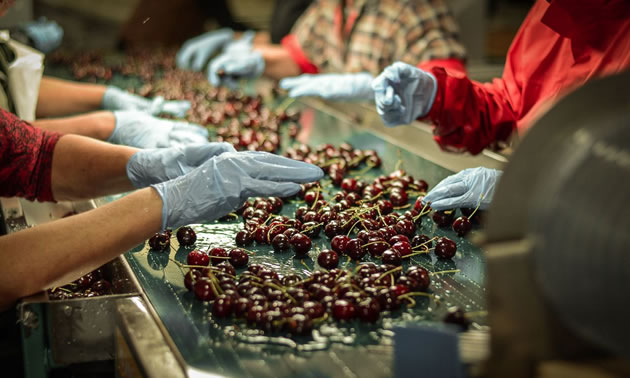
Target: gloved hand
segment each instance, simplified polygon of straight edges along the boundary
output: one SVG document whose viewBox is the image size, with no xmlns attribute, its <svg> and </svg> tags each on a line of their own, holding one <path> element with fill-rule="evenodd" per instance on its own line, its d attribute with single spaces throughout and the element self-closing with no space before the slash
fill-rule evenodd
<svg viewBox="0 0 630 378">
<path fill-rule="evenodd" d="M 54 21 L 49 21 L 44 17 L 40 17 L 37 21 L 33 21 L 25 24 L 22 28 L 24 32 L 33 42 L 36 49 L 44 53 L 49 53 L 58 47 L 62 41 L 64 33 L 63 29 Z"/>
<path fill-rule="evenodd" d="M 208 62 L 209 58 L 215 54 L 232 40 L 234 33 L 230 28 L 225 28 L 208 32 L 186 41 L 179 50 L 176 56 L 176 67 L 183 69 L 189 69 L 195 71 L 201 71 L 205 64 Z"/>
<path fill-rule="evenodd" d="M 373 78 L 371 74 L 363 72 L 362 73 L 346 74 L 316 74 L 318 75 L 304 74 L 296 77 L 284 78 L 279 83 L 280 87 L 289 91 L 288 93 L 289 97 L 316 96 L 331 100 L 351 100 L 366 101 L 374 99 L 374 92 L 371 85 Z"/>
<path fill-rule="evenodd" d="M 479 209 L 483 210 L 487 209 L 492 200 L 496 185 L 502 175 L 502 171 L 481 167 L 476 167 L 463 170 L 444 179 L 430 191 L 424 198 L 423 203 L 430 203 L 431 208 L 435 210 L 443 210 L 459 208 L 476 208 L 479 203 Z"/>
<path fill-rule="evenodd" d="M 152 99 L 148 99 L 130 93 L 113 86 L 108 86 L 103 96 L 102 103 L 102 108 L 108 110 L 138 110 L 153 115 L 158 115 L 162 113 L 172 115 L 176 117 L 184 117 L 186 113 L 191 107 L 191 103 L 185 100 L 171 101 L 166 101 L 162 96 L 158 96 Z"/>
<path fill-rule="evenodd" d="M 244 78 L 250 79 L 259 77 L 264 73 L 265 63 L 261 53 L 257 51 L 246 51 L 238 49 L 226 52 L 213 59 L 208 68 L 208 78 L 213 86 L 218 86 L 225 85 L 231 88 L 235 88 L 239 79 Z"/>
<path fill-rule="evenodd" d="M 393 126 L 410 123 L 416 119 L 427 115 L 433 104 L 437 90 L 437 81 L 433 74 L 402 62 L 397 62 L 385 68 L 385 69 L 372 83 L 377 111 L 387 126 Z"/>
<path fill-rule="evenodd" d="M 162 199 L 163 204 L 162 217 L 162 229 L 170 228 L 174 229 L 187 224 L 213 221 L 240 207 L 248 197 L 267 197 L 272 196 L 285 197 L 293 195 L 301 189 L 297 183 L 312 182 L 323 178 L 323 171 L 317 166 L 268 153 L 247 151 L 224 153 L 207 161 L 189 173 L 172 180 L 152 185 Z"/>
<path fill-rule="evenodd" d="M 208 160 L 225 152 L 236 152 L 235 148 L 229 143 L 217 143 L 196 144 L 194 145 L 166 148 L 141 150 L 135 153 L 129 160 L 126 166 L 127 175 L 132 184 L 136 188 L 140 188 L 179 177 L 188 173 Z"/>
<path fill-rule="evenodd" d="M 253 40 L 256 36 L 256 32 L 252 30 L 247 31 L 243 32 L 242 36 L 238 39 L 227 43 L 223 49 L 224 54 L 225 53 L 242 51 L 246 52 L 251 51 L 253 44 Z"/>
<path fill-rule="evenodd" d="M 115 111 L 115 129 L 107 141 L 115 144 L 119 144 L 142 148 L 160 148 L 182 146 L 193 144 L 208 143 L 208 131 L 203 127 L 190 123 L 157 118 L 142 112 L 136 111 Z"/>
</svg>

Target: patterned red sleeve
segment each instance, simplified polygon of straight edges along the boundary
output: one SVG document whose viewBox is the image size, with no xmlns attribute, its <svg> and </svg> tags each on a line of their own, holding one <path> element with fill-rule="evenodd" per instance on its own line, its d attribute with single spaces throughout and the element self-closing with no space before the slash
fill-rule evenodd
<svg viewBox="0 0 630 378">
<path fill-rule="evenodd" d="M 36 199 L 40 201 L 54 201 L 51 186 L 51 176 L 53 151 L 61 135 L 57 133 L 49 132 L 39 129 L 26 122 L 21 120 L 11 113 L 0 108 L 0 196 L 15 196 L 22 197 L 32 200 Z"/>
</svg>

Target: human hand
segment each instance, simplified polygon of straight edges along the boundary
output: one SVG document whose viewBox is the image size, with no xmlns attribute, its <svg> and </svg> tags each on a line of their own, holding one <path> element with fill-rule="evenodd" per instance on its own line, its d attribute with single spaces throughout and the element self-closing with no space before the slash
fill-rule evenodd
<svg viewBox="0 0 630 378">
<path fill-rule="evenodd" d="M 410 65 L 402 62 L 397 62 L 385 68 L 385 69 L 372 83 L 377 111 L 387 126 L 393 126 L 410 123 L 416 119 L 427 115 L 433 104 L 437 90 L 437 80 L 432 74 Z"/>
<path fill-rule="evenodd" d="M 216 142 L 168 148 L 150 149 L 141 150 L 132 155 L 126 166 L 127 175 L 133 186 L 137 188 L 140 188 L 179 177 L 188 173 L 208 160 L 225 152 L 237 152 L 231 144 L 223 142 Z"/>
<path fill-rule="evenodd" d="M 431 208 L 435 210 L 443 210 L 459 208 L 476 208 L 479 204 L 479 209 L 483 210 L 487 209 L 492 200 L 496 185 L 502 175 L 502 171 L 481 167 L 476 167 L 463 170 L 444 179 L 430 191 L 423 199 L 423 203 L 430 203 Z"/>
<path fill-rule="evenodd" d="M 243 78 L 256 78 L 260 76 L 264 73 L 265 63 L 261 53 L 257 51 L 233 50 L 224 53 L 215 58 L 210 64 L 207 74 L 210 81 L 213 86 L 220 86 L 225 85 L 232 88 L 236 87 L 238 79 Z"/>
<path fill-rule="evenodd" d="M 351 100 L 366 101 L 374 99 L 374 92 L 371 85 L 373 77 L 370 73 L 364 73 L 342 74 L 304 74 L 296 77 L 284 78 L 279 83 L 280 87 L 289 91 L 288 93 L 289 97 L 316 96 L 329 100 Z"/>
<path fill-rule="evenodd" d="M 58 47 L 62 41 L 64 33 L 63 29 L 54 21 L 49 21 L 44 17 L 40 17 L 38 20 L 27 23 L 23 26 L 24 33 L 33 41 L 35 48 L 44 53 L 49 53 Z"/>
<path fill-rule="evenodd" d="M 323 172 L 318 166 L 263 152 L 245 151 L 247 152 L 228 152 L 212 158 L 187 174 L 172 180 L 152 185 L 162 199 L 163 204 L 162 217 L 162 229 L 174 228 L 193 223 L 210 222 L 219 218 L 240 207 L 247 198 L 256 196 L 267 197 L 273 196 L 284 197 L 293 195 L 300 190 L 300 183 L 317 181 L 323 177 Z"/>
<path fill-rule="evenodd" d="M 251 51 L 253 45 L 253 41 L 256 35 L 256 32 L 252 30 L 244 31 L 239 39 L 233 40 L 227 43 L 223 49 L 223 53 L 243 51 L 248 52 L 246 51 Z"/>
<path fill-rule="evenodd" d="M 125 91 L 113 86 L 108 86 L 103 96 L 102 103 L 102 108 L 108 110 L 135 110 L 142 111 L 151 115 L 168 114 L 178 117 L 184 117 L 186 113 L 191 107 L 191 103 L 185 100 L 167 101 L 161 96 L 154 97 L 153 99 L 148 99 Z"/>
<path fill-rule="evenodd" d="M 187 69 L 195 71 L 201 71 L 205 64 L 209 61 L 210 57 L 214 55 L 232 40 L 234 33 L 231 28 L 223 28 L 218 30 L 214 30 L 203 34 L 188 40 L 182 46 L 176 56 L 176 66 L 181 69 Z"/>
<path fill-rule="evenodd" d="M 115 111 L 115 129 L 107 141 L 112 143 L 126 145 L 141 148 L 163 148 L 168 147 L 183 146 L 191 144 L 208 143 L 208 131 L 203 127 L 190 123 L 157 118 L 139 111 Z"/>
</svg>

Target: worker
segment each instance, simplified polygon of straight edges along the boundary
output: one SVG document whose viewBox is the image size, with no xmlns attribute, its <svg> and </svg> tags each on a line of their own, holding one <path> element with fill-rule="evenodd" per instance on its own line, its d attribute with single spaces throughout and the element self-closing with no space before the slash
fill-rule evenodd
<svg viewBox="0 0 630 378">
<path fill-rule="evenodd" d="M 269 43 L 278 44 L 290 31 L 297 19 L 311 4 L 312 0 L 286 0 L 282 1 L 275 1 L 269 26 L 269 32 L 248 30 L 243 33 L 239 33 L 232 27 L 225 27 L 217 30 L 213 30 L 186 41 L 177 53 L 176 62 L 178 68 L 196 71 L 201 71 L 213 56 L 219 52 L 241 48 L 248 50 L 252 48 L 253 43 L 262 44 Z"/>
<path fill-rule="evenodd" d="M 416 119 L 426 120 L 434 125 L 435 140 L 444 149 L 451 151 L 466 151 L 476 155 L 485 148 L 496 148 L 507 142 L 511 136 L 521 136 L 542 113 L 567 93 L 591 79 L 616 73 L 630 68 L 630 2 L 623 0 L 537 0 L 520 28 L 509 49 L 502 78 L 484 84 L 471 80 L 465 75 L 439 66 L 428 69 L 421 69 L 402 62 L 397 62 L 386 68 L 372 83 L 377 111 L 387 126 L 407 124 Z M 491 199 L 492 188 L 498 181 L 501 173 L 480 167 L 458 173 L 438 185 L 424 198 L 436 210 L 473 206 L 484 192 L 490 193 L 482 202 L 482 207 L 487 207 Z"/>
<path fill-rule="evenodd" d="M 441 0 L 417 0 L 395 1 L 357 0 L 353 1 L 321 0 L 313 3 L 297 21 L 290 34 L 283 38 L 281 44 L 256 44 L 250 49 L 228 49 L 210 62 L 207 75 L 212 84 L 234 86 L 238 78 L 255 78 L 264 74 L 272 79 L 301 76 L 281 81 L 280 85 L 289 91 L 289 96 L 295 97 L 311 95 L 332 99 L 361 100 L 374 99 L 371 84 L 373 77 L 394 61 L 401 60 L 424 67 L 439 65 L 448 67 L 458 71 L 464 71 L 465 50 L 458 40 L 456 24 L 446 4 Z"/>
<path fill-rule="evenodd" d="M 33 47 L 45 54 L 47 54 L 53 51 L 61 45 L 64 33 L 63 28 L 56 22 L 45 17 L 40 17 L 39 19 L 27 22 L 21 25 L 16 26 L 9 29 L 12 37 L 13 38 L 20 42 Z"/>
<path fill-rule="evenodd" d="M 213 221 L 238 208 L 250 196 L 292 196 L 300 190 L 300 183 L 316 181 L 323 176 L 322 170 L 314 165 L 263 152 L 235 152 L 231 145 L 223 143 L 210 143 L 171 148 L 138 150 L 130 147 L 114 145 L 77 135 L 64 135 L 39 129 L 0 108 L 0 196 L 17 196 L 40 201 L 75 200 L 138 190 L 103 207 L 43 224 L 0 237 L 0 310 L 4 310 L 18 299 L 45 289 L 72 281 L 141 243 L 160 230 L 176 228 L 187 224 Z"/>
<path fill-rule="evenodd" d="M 44 76 L 40 84 L 36 112 L 36 119 L 31 124 L 46 130 L 59 132 L 65 134 L 71 133 L 91 137 L 112 143 L 142 148 L 158 148 L 208 142 L 208 132 L 206 128 L 192 123 L 155 117 L 161 113 L 177 117 L 184 117 L 191 104 L 186 100 L 167 101 L 161 96 L 149 99 L 133 94 L 114 86 L 107 86 L 99 84 L 80 83 Z M 93 111 L 100 108 L 105 111 Z"/>
</svg>

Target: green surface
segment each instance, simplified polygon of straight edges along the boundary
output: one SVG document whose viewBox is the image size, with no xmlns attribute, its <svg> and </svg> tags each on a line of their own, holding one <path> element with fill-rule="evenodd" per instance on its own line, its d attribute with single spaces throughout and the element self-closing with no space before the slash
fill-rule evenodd
<svg viewBox="0 0 630 378">
<path fill-rule="evenodd" d="M 184 359 L 192 367 L 216 374 L 232 376 L 337 376 L 351 372 L 359 376 L 391 376 L 391 359 L 392 327 L 398 325 L 440 322 L 448 306 L 456 305 L 470 313 L 485 311 L 485 266 L 481 251 L 465 239 L 457 237 L 452 230 L 438 230 L 431 220 L 425 217 L 421 228 L 416 232 L 434 236 L 446 235 L 457 242 L 458 252 L 453 260 L 438 260 L 432 255 L 415 256 L 413 261 L 432 271 L 459 269 L 459 272 L 432 276 L 430 292 L 442 298 L 439 304 L 425 297 L 416 297 L 417 306 L 390 314 L 385 313 L 376 325 L 366 325 L 357 321 L 346 324 L 328 321 L 314 331 L 313 337 L 289 337 L 283 333 L 265 337 L 261 331 L 249 328 L 241 320 L 215 321 L 210 314 L 211 304 L 199 301 L 183 286 L 184 271 L 169 259 L 185 263 L 189 249 L 177 248 L 177 241 L 173 237 L 171 254 L 149 251 L 146 243 L 128 252 L 125 256 L 150 301 Z M 386 142 L 372 134 L 323 112 L 307 108 L 298 102 L 291 106 L 302 109 L 300 123 L 302 127 L 298 140 L 314 147 L 322 143 L 339 144 L 345 140 L 357 148 L 376 150 L 384 162 L 380 170 L 373 169 L 362 178 L 367 179 L 393 171 L 399 159 L 408 174 L 424 179 L 432 186 L 452 172 Z M 269 246 L 250 246 L 256 255 L 250 257 L 250 264 L 259 263 L 270 267 L 281 274 L 295 272 L 304 276 L 309 270 L 319 269 L 316 265 L 317 248 L 329 247 L 329 241 L 323 234 L 313 241 L 313 249 L 304 261 L 308 269 L 290 252 L 276 255 Z M 204 250 L 214 246 L 235 247 L 234 236 L 243 226 L 239 221 L 192 226 L 198 234 L 197 248 Z M 293 216 L 297 203 L 286 203 L 282 214 Z M 123 88 L 137 83 L 118 79 L 112 81 Z M 472 318 L 481 325 L 486 324 L 485 316 L 481 315 Z M 51 73 L 64 77 L 62 71 L 51 69 Z M 372 261 L 368 254 L 364 261 Z"/>
</svg>

